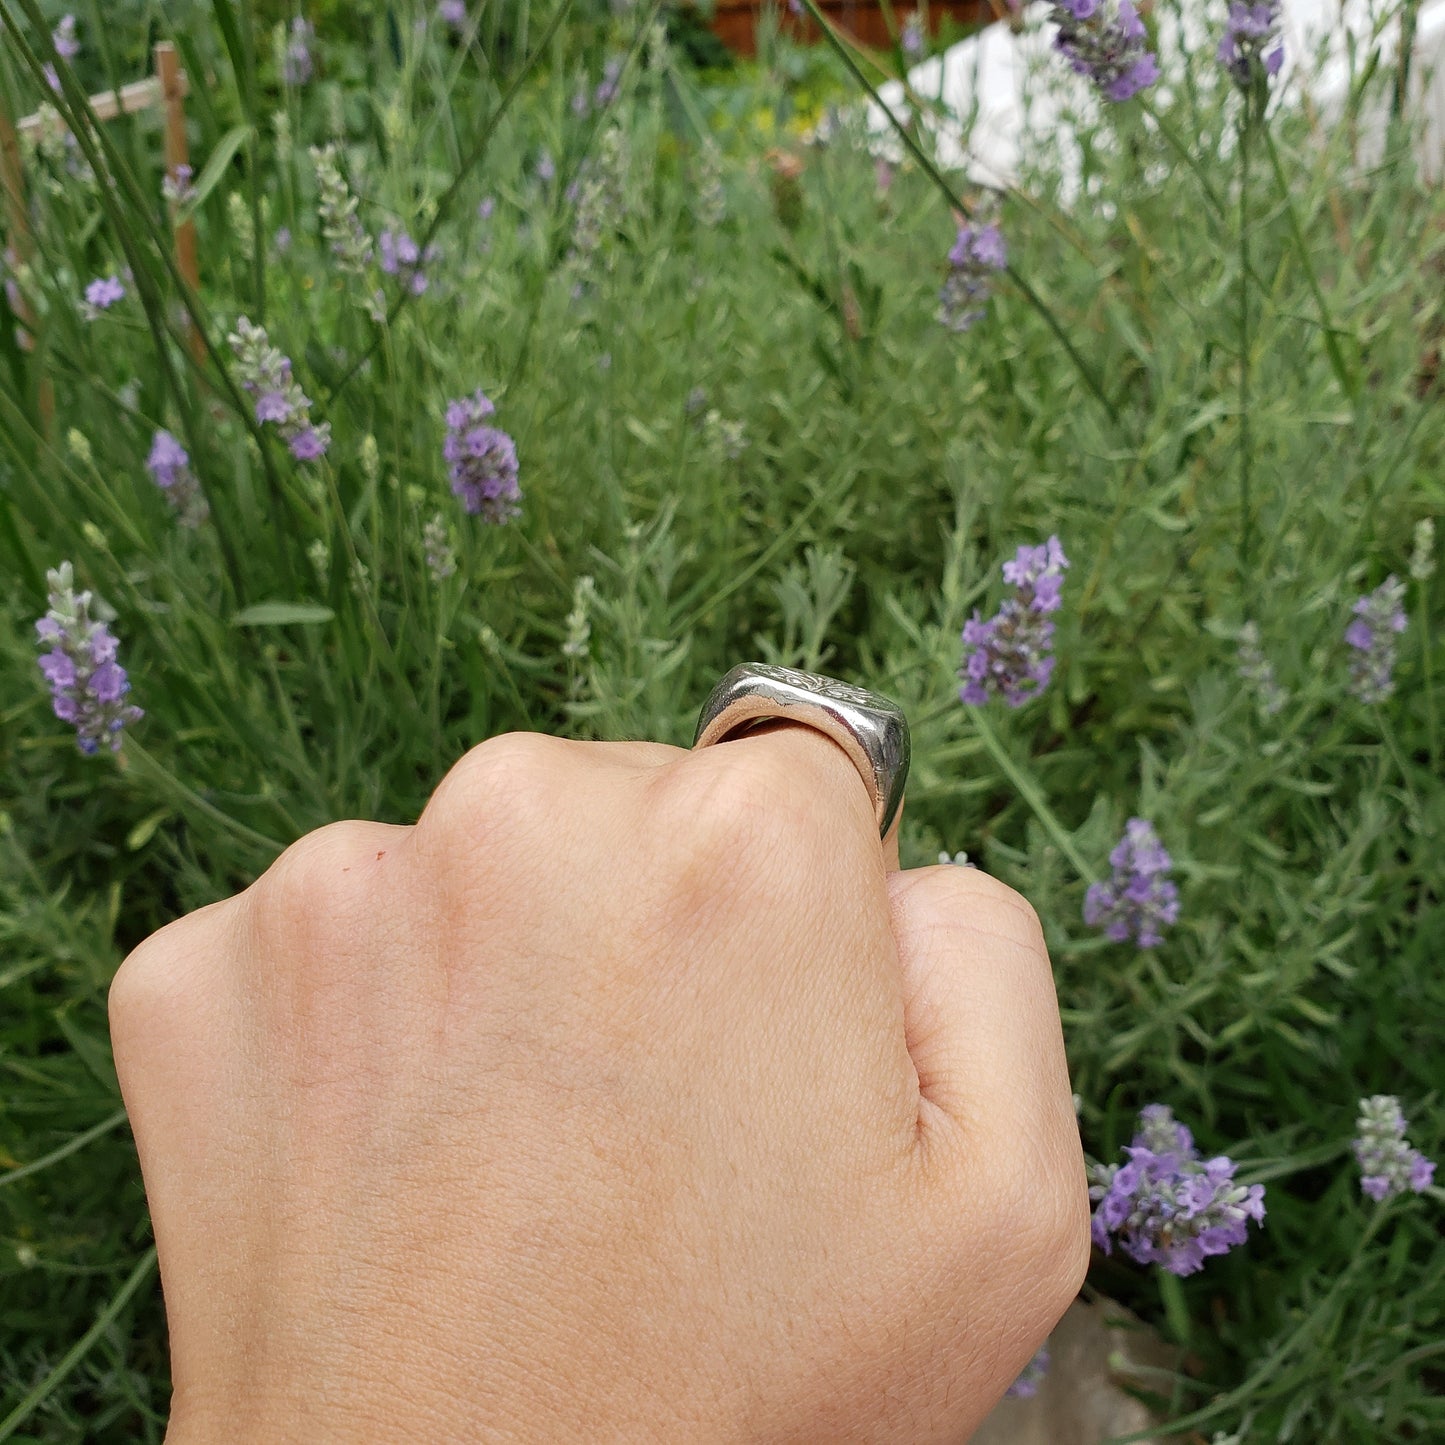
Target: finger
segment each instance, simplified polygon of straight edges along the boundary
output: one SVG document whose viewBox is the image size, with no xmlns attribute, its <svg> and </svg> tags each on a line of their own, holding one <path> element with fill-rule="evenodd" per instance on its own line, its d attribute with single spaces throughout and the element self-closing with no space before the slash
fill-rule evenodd
<svg viewBox="0 0 1445 1445">
<path fill-rule="evenodd" d="M 899 842 L 903 812 L 906 802 L 906 797 L 900 801 L 898 811 L 883 844 L 883 850 L 885 869 L 889 874 L 898 872 L 901 867 L 899 852 Z"/>
<path fill-rule="evenodd" d="M 1042 931 L 1031 907 L 1013 890 L 977 870 L 951 865 L 936 865 L 891 874 L 887 880 L 893 925 L 903 977 L 905 1035 L 918 1075 L 925 1119 L 967 1140 L 1007 1138 L 1024 1148 L 1044 1150 L 1052 1167 L 1064 1162 L 1082 1169 L 1057 1000 Z"/>
<path fill-rule="evenodd" d="M 864 782 L 848 753 L 828 734 L 813 726 L 781 718 L 774 718 L 753 727 L 735 739 L 727 740 L 717 746 L 747 746 L 757 739 L 770 738 L 775 741 L 769 746 L 770 762 L 781 759 L 781 767 L 792 775 L 808 778 L 813 786 L 813 795 L 866 820 L 871 838 L 878 839 L 876 810 L 870 786 Z M 881 855 L 887 867 L 897 868 L 897 827 L 892 830 L 892 864 L 886 863 L 889 855 L 886 845 Z"/>
</svg>

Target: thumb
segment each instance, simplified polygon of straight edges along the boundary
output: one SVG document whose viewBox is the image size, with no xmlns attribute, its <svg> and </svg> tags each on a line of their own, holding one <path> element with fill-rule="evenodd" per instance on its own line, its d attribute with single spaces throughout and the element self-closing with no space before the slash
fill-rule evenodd
<svg viewBox="0 0 1445 1445">
<path fill-rule="evenodd" d="M 1016 891 L 976 869 L 958 865 L 937 865 L 887 874 L 891 918 L 902 972 L 906 1043 L 918 1074 L 924 1122 L 972 1139 L 975 1149 L 992 1137 L 1042 1149 L 1045 1167 L 1076 1170 L 1082 1194 L 1084 1174 L 1056 995 L 1041 926 L 1033 908 Z"/>
</svg>

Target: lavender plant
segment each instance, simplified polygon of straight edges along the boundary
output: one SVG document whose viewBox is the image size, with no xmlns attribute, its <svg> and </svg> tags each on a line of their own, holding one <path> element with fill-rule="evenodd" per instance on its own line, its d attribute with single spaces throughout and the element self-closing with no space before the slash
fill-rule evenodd
<svg viewBox="0 0 1445 1445">
<path fill-rule="evenodd" d="M 123 700 L 130 690 L 129 676 L 118 660 L 118 643 L 105 621 L 93 617 L 93 596 L 88 590 L 76 591 L 73 569 L 68 560 L 47 573 L 49 610 L 34 626 L 40 644 L 50 649 L 39 658 L 39 668 L 50 688 L 54 716 L 75 727 L 77 746 L 82 753 L 93 756 L 103 746 L 115 754 L 121 751 L 124 729 L 145 715 L 140 708 Z"/>
<path fill-rule="evenodd" d="M 257 423 L 276 425 L 293 456 L 300 461 L 315 461 L 324 456 L 330 444 L 329 423 L 313 424 L 310 417 L 310 401 L 293 376 L 290 360 L 271 343 L 265 329 L 253 323 L 244 315 L 238 318 L 235 331 L 226 337 L 235 354 L 242 387 L 255 398 L 254 412 Z"/>
<path fill-rule="evenodd" d="M 1140 1111 L 1138 1132 L 1126 1150 L 1127 1164 L 1095 1165 L 1090 1169 L 1090 1198 L 1096 1201 L 1092 1227 L 1094 1241 L 1107 1255 L 1117 1243 L 1137 1263 L 1159 1265 L 1175 1275 L 1189 1275 L 1203 1268 L 1207 1258 L 1225 1253 L 1246 1241 L 1249 1221 L 1261 1224 L 1265 1216 L 1263 1185 L 1235 1185 L 1237 1165 L 1225 1155 L 1203 1160 L 1194 1144 L 1191 1132 L 1176 1120 L 1168 1106 L 1153 1103 Z"/>
<path fill-rule="evenodd" d="M 1173 866 L 1169 853 L 1164 849 L 1151 823 L 1141 817 L 1130 818 L 1123 836 L 1109 856 L 1113 878 L 1089 885 L 1084 902 L 1084 921 L 1091 927 L 1101 928 L 1112 942 L 1134 941 L 1142 949 L 1155 947 L 1163 941 L 1163 929 L 1177 922 L 1180 904 L 1177 886 L 1167 877 Z"/>
<path fill-rule="evenodd" d="M 1405 589 L 1403 582 L 1392 574 L 1372 592 L 1358 599 L 1352 609 L 1354 618 L 1345 629 L 1345 641 L 1351 650 L 1349 691 L 1360 700 L 1369 703 L 1381 702 L 1390 697 L 1395 687 L 1393 675 L 1397 654 L 1395 635 L 1406 629 L 1407 618 L 1402 605 Z"/>
<path fill-rule="evenodd" d="M 1147 32 L 1132 0 L 1055 0 L 1049 16 L 1059 27 L 1054 44 L 1076 72 L 1087 77 L 1104 97 L 1113 102 L 1127 101 L 1158 80 L 1157 58 L 1147 46 Z"/>
<path fill-rule="evenodd" d="M 146 465 L 157 487 L 162 490 L 182 525 L 191 529 L 199 527 L 209 515 L 209 506 L 200 489 L 199 482 L 191 468 L 189 453 L 169 431 L 160 428 L 155 433 Z"/>
<path fill-rule="evenodd" d="M 1358 1134 L 1352 1146 L 1361 1172 L 1360 1187 L 1365 1194 L 1378 1202 L 1407 1191 L 1422 1192 L 1431 1184 L 1436 1166 L 1417 1149 L 1410 1147 L 1405 1137 L 1407 1125 L 1397 1098 L 1389 1095 L 1378 1095 L 1359 1100 Z"/>
<path fill-rule="evenodd" d="M 514 440 L 506 433 L 486 422 L 496 408 L 480 389 L 471 396 L 449 401 L 446 416 L 447 434 L 442 448 L 454 494 L 460 498 L 467 513 L 480 514 L 485 522 L 501 525 L 521 513 L 518 460 Z"/>
<path fill-rule="evenodd" d="M 994 276 L 1007 267 L 1007 250 L 1005 241 L 996 223 L 979 226 L 965 222 L 959 227 L 955 242 L 948 255 L 949 270 L 940 293 L 938 319 L 949 330 L 960 332 L 968 330 L 986 314 L 985 305 L 990 295 Z"/>
<path fill-rule="evenodd" d="M 991 619 L 982 620 L 978 612 L 963 626 L 964 664 L 958 675 L 965 680 L 958 697 L 967 704 L 981 705 L 1000 695 L 1011 707 L 1019 707 L 1045 690 L 1056 662 L 1051 650 L 1055 625 L 1050 616 L 1062 606 L 1063 571 L 1070 565 L 1056 535 L 1039 545 L 1021 545 L 1012 561 L 1003 564 L 1004 580 L 1017 590 Z"/>
</svg>

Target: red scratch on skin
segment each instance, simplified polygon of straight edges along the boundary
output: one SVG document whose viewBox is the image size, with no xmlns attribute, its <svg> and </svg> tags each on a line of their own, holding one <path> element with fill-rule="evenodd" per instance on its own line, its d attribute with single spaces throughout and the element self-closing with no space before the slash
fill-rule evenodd
<svg viewBox="0 0 1445 1445">
<path fill-rule="evenodd" d="M 385 856 L 385 850 L 379 850 L 376 855 L 376 859 L 379 860 Z"/>
</svg>

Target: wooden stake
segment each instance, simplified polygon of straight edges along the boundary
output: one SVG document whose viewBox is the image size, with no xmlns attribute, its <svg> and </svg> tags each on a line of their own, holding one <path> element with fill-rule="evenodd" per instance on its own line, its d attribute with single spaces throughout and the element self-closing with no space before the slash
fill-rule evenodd
<svg viewBox="0 0 1445 1445">
<path fill-rule="evenodd" d="M 180 168 L 190 163 L 185 124 L 184 98 L 187 91 L 186 78 L 179 68 L 179 58 L 173 43 L 163 41 L 156 44 L 153 53 L 165 111 L 164 142 L 166 172 L 173 182 L 179 177 Z M 188 218 L 176 226 L 175 219 L 180 207 L 172 200 L 170 207 L 173 224 L 177 267 L 187 286 L 196 294 L 199 290 L 196 228 L 193 220 Z M 193 324 L 188 329 L 192 352 L 199 365 L 204 365 L 206 353 L 202 338 Z"/>
<path fill-rule="evenodd" d="M 0 187 L 4 193 L 12 263 L 17 268 L 28 264 L 34 256 L 34 244 L 29 224 L 18 136 L 2 98 L 0 98 Z M 53 386 L 48 376 L 41 375 L 37 385 L 37 399 L 43 433 L 48 439 L 52 427 L 54 407 Z M 33 332 L 34 319 L 26 299 L 17 291 L 13 295 L 18 304 L 16 314 L 22 328 L 19 344 L 24 351 L 33 352 L 35 348 Z"/>
</svg>

